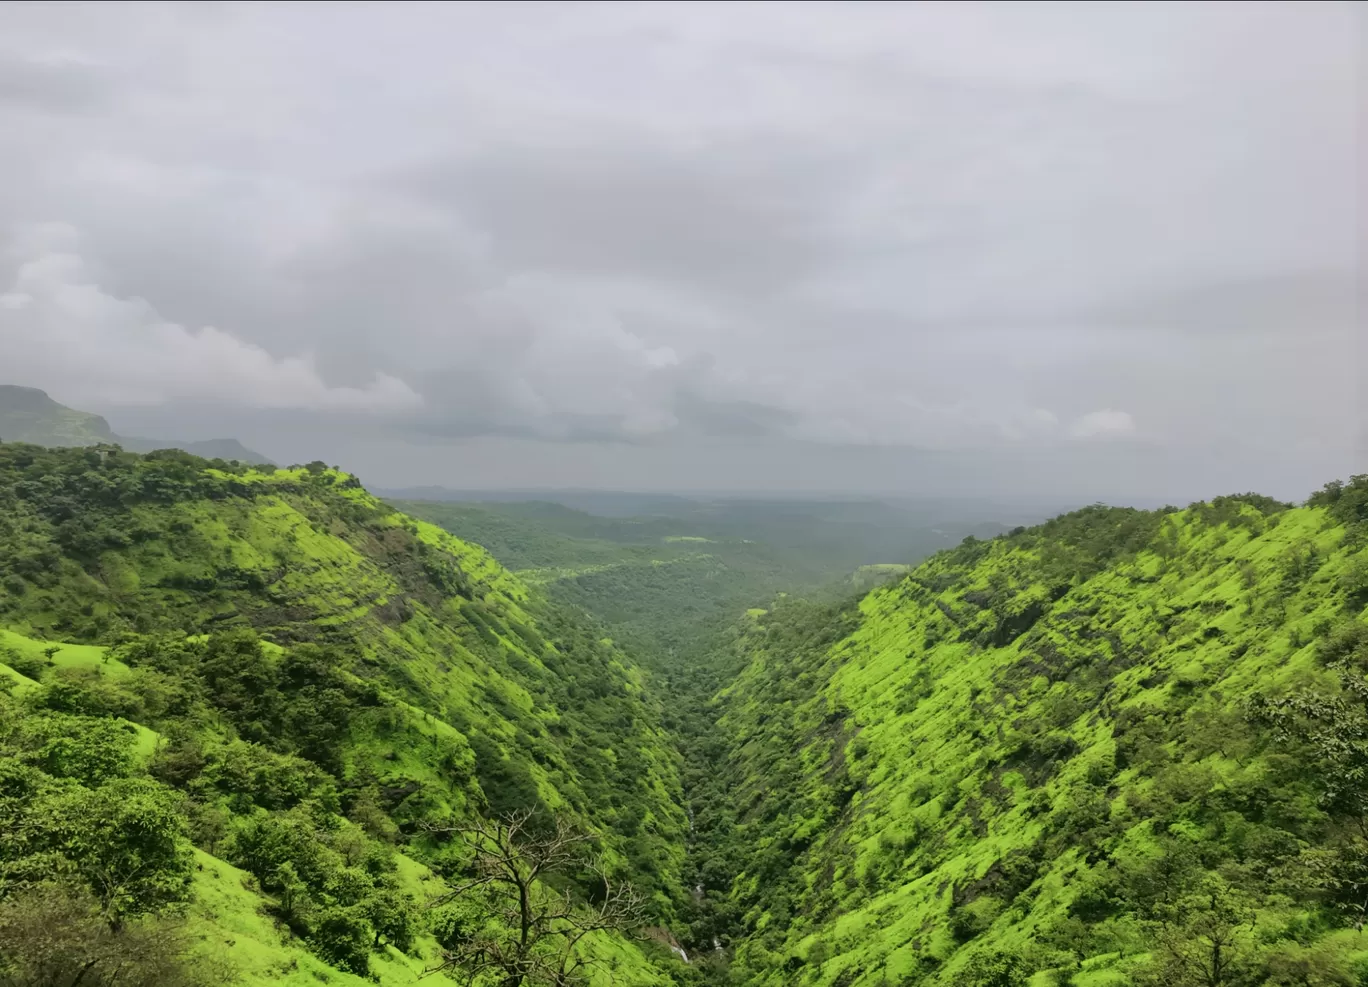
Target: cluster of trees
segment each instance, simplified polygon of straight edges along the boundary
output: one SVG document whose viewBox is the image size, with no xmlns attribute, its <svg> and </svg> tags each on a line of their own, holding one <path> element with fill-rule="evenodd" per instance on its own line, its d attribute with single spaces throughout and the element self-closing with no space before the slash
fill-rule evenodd
<svg viewBox="0 0 1368 987">
<path fill-rule="evenodd" d="M 47 615 L 52 629 L 68 639 L 105 640 L 130 631 L 181 630 L 206 618 L 205 599 L 221 599 L 236 575 L 196 539 L 177 505 L 242 502 L 294 492 L 325 501 L 331 513 L 354 516 L 361 505 L 344 495 L 356 480 L 322 470 L 276 475 L 268 485 L 249 479 L 250 465 L 219 460 L 207 461 L 175 449 L 136 456 L 113 446 L 55 449 L 19 444 L 0 444 L 0 589 L 0 619 L 19 621 L 39 612 Z M 112 553 L 127 553 L 155 543 L 170 549 L 183 566 L 163 576 L 167 590 L 189 591 L 198 598 L 173 607 L 136 588 L 138 579 L 121 578 L 101 569 Z M 93 571 L 109 589 L 101 593 L 80 577 Z"/>
<path fill-rule="evenodd" d="M 340 675 L 318 649 L 305 646 L 274 659 L 248 632 L 234 632 L 199 642 L 141 639 L 117 651 L 136 665 L 130 675 L 119 677 L 94 669 L 35 669 L 22 660 L 14 663 L 45 678 L 41 688 L 0 700 L 0 889 L 22 893 L 56 880 L 95 900 L 100 914 L 115 927 L 129 917 L 152 914 L 188 900 L 192 871 L 191 841 L 249 870 L 277 903 L 279 915 L 326 958 L 342 967 L 365 973 L 368 950 L 389 942 L 403 949 L 411 943 L 419 902 L 396 887 L 393 877 L 395 824 L 341 770 L 341 741 L 352 725 L 355 701 L 379 705 L 377 696 Z M 150 762 L 136 752 L 138 734 L 126 716 L 165 731 Z"/>
<path fill-rule="evenodd" d="M 378 711 L 383 702 L 336 671 L 315 647 L 272 656 L 250 634 L 235 632 L 199 642 L 141 639 L 117 649 L 135 667 L 130 675 L 35 666 L 12 654 L 0 655 L 46 682 L 16 698 L 11 683 L 0 695 L 0 977 L 16 984 L 85 984 L 216 983 L 228 972 L 182 961 L 187 945 L 174 909 L 190 900 L 194 844 L 251 873 L 279 920 L 328 963 L 364 975 L 374 949 L 410 950 L 421 933 L 436 934 L 447 967 L 504 984 L 567 986 L 582 983 L 594 956 L 584 948 L 599 932 L 632 933 L 646 921 L 646 902 L 631 886 L 581 854 L 597 842 L 566 822 L 529 806 L 498 822 L 457 825 L 445 810 L 409 817 L 380 806 L 381 794 L 344 772 L 339 740 L 354 724 L 347 704 L 358 697 Z M 450 878 L 452 889 L 435 900 L 422 899 L 397 876 L 397 843 Z M 149 763 L 137 752 L 137 729 L 121 716 L 130 712 L 166 731 Z M 296 716 L 298 704 L 314 702 L 340 719 L 321 731 L 314 711 Z"/>
<path fill-rule="evenodd" d="M 135 755 L 136 734 L 128 724 L 109 718 L 53 711 L 40 703 L 23 703 L 9 695 L 11 678 L 0 679 L 0 983 L 19 985 L 95 983 L 105 985 L 192 984 L 202 982 L 180 962 L 181 947 L 172 927 L 155 916 L 188 898 L 193 867 L 186 819 L 177 793 L 144 776 Z"/>
</svg>

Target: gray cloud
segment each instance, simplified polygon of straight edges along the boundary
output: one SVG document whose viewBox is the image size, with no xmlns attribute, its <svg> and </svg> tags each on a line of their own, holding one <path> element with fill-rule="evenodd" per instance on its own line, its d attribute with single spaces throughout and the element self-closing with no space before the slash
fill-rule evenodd
<svg viewBox="0 0 1368 987">
<path fill-rule="evenodd" d="M 279 459 L 314 459 L 316 448 L 394 483 L 512 479 L 501 459 L 534 455 L 532 483 L 583 483 L 590 463 L 608 485 L 651 485 L 672 474 L 670 455 L 710 487 L 757 484 L 748 462 L 803 487 L 802 469 L 864 485 L 1011 481 L 1051 462 L 1061 491 L 1122 474 L 1115 456 L 1149 463 L 1138 479 L 1177 488 L 1270 483 L 1292 493 L 1353 469 L 1364 431 L 1355 218 L 1364 170 L 1356 142 L 1360 25 L 1353 5 L 799 5 L 585 4 L 296 6 L 4 7 L 0 19 L 0 354 L 8 376 L 156 435 L 201 420 L 214 435 L 236 429 Z M 65 230 L 60 251 L 34 240 L 32 230 Z"/>
<path fill-rule="evenodd" d="M 21 109 L 26 107 L 39 111 L 64 112 L 92 112 L 104 104 L 115 82 L 94 65 L 63 59 L 23 58 L 0 52 L 0 103 Z"/>
<path fill-rule="evenodd" d="M 612 277 L 624 274 L 746 295 L 781 290 L 818 272 L 831 251 L 830 233 L 822 228 L 821 201 L 841 175 L 839 166 L 824 167 L 805 146 L 786 150 L 763 140 L 752 146 L 710 146 L 705 155 L 621 142 L 576 146 L 492 147 L 472 158 L 434 166 L 419 180 L 419 187 L 439 207 L 464 218 L 486 234 L 492 261 L 505 268 Z"/>
</svg>

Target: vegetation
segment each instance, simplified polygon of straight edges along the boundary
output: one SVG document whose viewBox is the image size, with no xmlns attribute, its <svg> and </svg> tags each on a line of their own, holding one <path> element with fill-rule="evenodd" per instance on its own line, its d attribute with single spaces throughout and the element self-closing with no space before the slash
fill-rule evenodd
<svg viewBox="0 0 1368 987">
<path fill-rule="evenodd" d="M 1329 485 L 1300 508 L 1251 494 L 1154 512 L 1094 507 L 942 551 L 913 568 L 864 556 L 854 578 L 809 542 L 761 544 L 720 520 L 598 518 L 555 506 L 414 505 L 452 530 L 475 531 L 521 570 L 510 574 L 484 549 L 374 499 L 351 477 L 318 463 L 277 471 L 168 451 L 138 456 L 107 445 L 58 450 L 0 444 L 0 984 L 409 984 L 676 984 L 714 987 L 1356 985 L 1368 974 L 1368 476 Z"/>
<path fill-rule="evenodd" d="M 693 680 L 697 664 L 718 652 L 736 618 L 748 608 L 763 606 L 780 592 L 824 596 L 846 591 L 842 583 L 857 567 L 866 566 L 861 578 L 866 587 L 945 546 L 982 524 L 968 520 L 937 525 L 938 514 L 917 514 L 874 502 L 693 501 L 657 498 L 635 506 L 654 508 L 655 514 L 611 518 L 544 502 L 482 503 L 396 502 L 406 513 L 429 520 L 463 539 L 480 544 L 527 581 L 542 587 L 551 598 L 601 619 L 634 656 L 659 673 Z"/>
<path fill-rule="evenodd" d="M 750 664 L 720 700 L 728 759 L 708 813 L 709 926 L 736 941 L 743 981 L 758 984 L 1356 984 L 1368 971 L 1364 937 L 1363 738 L 1368 736 L 1368 632 L 1362 512 L 1368 477 L 1357 477 L 1296 508 L 1251 495 L 1151 513 L 1094 507 L 989 542 L 971 540 L 928 561 L 899 582 L 844 605 L 784 603 L 754 618 L 736 644 Z"/>
<path fill-rule="evenodd" d="M 208 955 L 189 956 L 183 929 L 174 923 L 145 920 L 110 926 L 94 901 L 59 885 L 40 887 L 0 902 L 0 986 L 9 987 L 197 987 L 220 983 L 232 973 Z"/>
<path fill-rule="evenodd" d="M 409 983 L 441 954 L 428 909 L 463 850 L 443 831 L 482 815 L 532 809 L 597 836 L 606 875 L 641 888 L 651 919 L 668 924 L 680 892 L 682 814 L 675 761 L 637 671 L 589 625 L 535 595 L 480 550 L 380 504 L 348 477 L 319 465 L 267 472 L 170 451 L 139 457 L 110 447 L 61 450 L 2 444 L 0 461 L 0 616 L 13 630 L 0 633 L 6 695 L 0 698 L 0 894 L 13 899 L 56 881 L 72 895 L 89 897 L 112 930 L 134 920 L 188 914 L 197 937 L 238 943 L 218 909 L 205 906 L 236 867 L 245 883 L 223 906 L 258 939 L 237 952 L 247 982 L 309 981 L 322 967 Z M 646 970 L 641 954 L 619 943 L 597 960 Z M 279 927 L 264 933 L 250 917 L 263 910 Z M 594 889 L 575 886 L 577 902 Z"/>
<path fill-rule="evenodd" d="M 592 838 L 560 822 L 547 826 L 530 810 L 521 810 L 494 821 L 478 820 L 459 830 L 472 854 L 465 868 L 468 878 L 434 903 L 443 909 L 434 921 L 444 956 L 440 969 L 456 968 L 472 981 L 488 974 L 504 987 L 541 984 L 559 987 L 590 983 L 589 973 L 599 960 L 577 948 L 586 940 L 606 932 L 632 933 L 646 924 L 646 905 L 630 884 L 615 882 L 606 869 L 583 855 Z M 549 883 L 569 883 L 576 878 L 592 880 L 592 902 L 579 901 L 570 890 L 554 890 Z"/>
</svg>

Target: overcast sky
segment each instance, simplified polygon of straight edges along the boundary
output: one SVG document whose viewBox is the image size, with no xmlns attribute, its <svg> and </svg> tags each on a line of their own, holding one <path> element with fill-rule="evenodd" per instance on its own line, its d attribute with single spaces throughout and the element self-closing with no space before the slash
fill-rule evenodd
<svg viewBox="0 0 1368 987">
<path fill-rule="evenodd" d="M 1252 488 L 1300 497 L 1330 478 L 1368 469 L 1357 237 L 1363 221 L 1365 18 L 1352 4 L 688 4 L 0 5 L 0 381 L 42 387 L 63 403 L 105 414 L 118 432 L 187 439 L 232 435 L 281 462 L 326 458 L 378 485 L 1032 493 L 1091 498 L 1188 497 Z"/>
</svg>

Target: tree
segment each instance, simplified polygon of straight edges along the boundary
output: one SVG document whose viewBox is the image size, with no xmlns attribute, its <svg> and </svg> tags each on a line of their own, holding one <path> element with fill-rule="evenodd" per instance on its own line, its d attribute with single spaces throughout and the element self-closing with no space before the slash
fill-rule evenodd
<svg viewBox="0 0 1368 987">
<path fill-rule="evenodd" d="M 1321 647 L 1321 655 L 1338 676 L 1341 688 L 1337 693 L 1308 688 L 1280 698 L 1254 697 L 1249 704 L 1253 721 L 1271 727 L 1282 740 L 1298 745 L 1292 749 L 1303 758 L 1320 791 L 1319 803 L 1339 825 L 1320 846 L 1309 849 L 1301 855 L 1315 886 L 1331 904 L 1361 927 L 1368 921 L 1368 783 L 1368 681 L 1347 660 L 1367 649 L 1358 621 L 1338 630 Z"/>
<path fill-rule="evenodd" d="M 375 932 L 374 947 L 380 947 L 382 939 L 402 952 L 406 952 L 411 948 L 417 931 L 414 902 L 411 896 L 394 887 L 381 887 L 362 900 L 361 906 Z"/>
<path fill-rule="evenodd" d="M 521 810 L 495 820 L 447 830 L 463 837 L 472 851 L 468 880 L 435 899 L 432 907 L 451 909 L 436 922 L 444 960 L 436 969 L 460 969 L 469 985 L 488 984 L 500 987 L 568 987 L 587 983 L 592 960 L 581 948 L 586 938 L 608 931 L 630 933 L 644 923 L 644 900 L 629 884 L 613 882 L 599 863 L 585 858 L 591 838 L 558 819 L 547 832 L 535 828 L 533 810 Z M 583 866 L 593 874 L 597 890 L 588 904 L 576 901 L 570 891 L 554 892 L 546 882 L 564 878 Z"/>
<path fill-rule="evenodd" d="M 1263 982 L 1255 966 L 1254 943 L 1254 909 L 1243 894 L 1219 880 L 1210 880 L 1204 888 L 1182 896 L 1165 910 L 1168 914 L 1158 925 L 1151 967 L 1137 977 L 1137 983 L 1154 987 L 1235 987 Z"/>
<path fill-rule="evenodd" d="M 1025 987 L 1031 976 L 1031 969 L 1023 959 L 1014 953 L 1002 951 L 976 954 L 964 967 L 960 983 L 974 987 Z"/>
<path fill-rule="evenodd" d="M 369 973 L 369 955 L 374 932 L 362 908 L 354 906 L 348 907 L 333 905 L 319 910 L 313 921 L 313 931 L 309 939 L 311 947 L 328 962 L 363 977 Z"/>
<path fill-rule="evenodd" d="M 85 894 L 62 886 L 42 886 L 0 904 L 0 987 L 202 987 L 227 982 L 230 977 L 207 956 L 197 956 L 192 964 L 183 957 L 188 941 L 176 924 L 149 919 L 112 928 L 99 913 L 99 903 Z"/>
<path fill-rule="evenodd" d="M 59 879 L 67 883 L 83 882 L 97 899 L 105 918 L 114 926 L 130 917 L 158 910 L 188 898 L 193 870 L 193 857 L 186 839 L 177 795 L 172 791 L 145 779 L 118 779 L 93 790 L 68 780 L 54 781 L 35 770 L 0 758 L 0 771 L 9 797 L 0 800 L 0 884 L 11 893 Z"/>
<path fill-rule="evenodd" d="M 188 898 L 193 864 L 176 795 L 164 787 L 143 779 L 120 779 L 98 788 L 69 790 L 36 805 L 33 814 L 43 818 L 48 845 L 72 863 L 97 896 L 105 916 L 116 923 L 124 917 L 152 911 Z"/>
</svg>

